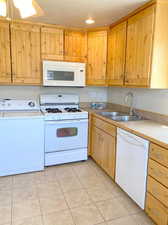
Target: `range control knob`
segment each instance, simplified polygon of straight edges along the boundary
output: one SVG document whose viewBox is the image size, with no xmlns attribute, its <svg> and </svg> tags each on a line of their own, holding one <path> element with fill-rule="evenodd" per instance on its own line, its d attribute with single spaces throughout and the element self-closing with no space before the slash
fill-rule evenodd
<svg viewBox="0 0 168 225">
<path fill-rule="evenodd" d="M 35 107 L 35 103 L 33 101 L 29 101 L 31 102 L 28 102 L 28 105 L 31 107 Z"/>
</svg>

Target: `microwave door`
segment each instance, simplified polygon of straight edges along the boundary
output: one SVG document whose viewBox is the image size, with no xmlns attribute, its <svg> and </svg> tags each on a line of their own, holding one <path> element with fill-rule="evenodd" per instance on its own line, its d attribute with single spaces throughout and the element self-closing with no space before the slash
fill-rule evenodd
<svg viewBox="0 0 168 225">
<path fill-rule="evenodd" d="M 44 78 L 43 82 L 45 86 L 85 86 L 85 81 L 83 76 L 77 68 L 66 68 L 50 66 L 49 68 L 49 66 L 45 68 L 44 73 Z"/>
</svg>

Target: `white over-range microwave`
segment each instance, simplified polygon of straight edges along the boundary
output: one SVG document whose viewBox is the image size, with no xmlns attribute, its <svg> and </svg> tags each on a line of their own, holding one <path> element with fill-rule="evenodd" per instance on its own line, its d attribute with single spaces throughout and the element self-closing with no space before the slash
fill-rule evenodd
<svg viewBox="0 0 168 225">
<path fill-rule="evenodd" d="M 46 86 L 60 86 L 79 87 L 84 87 L 85 85 L 85 71 L 86 71 L 85 67 L 86 67 L 85 63 L 64 62 L 60 61 L 43 61 L 43 85 Z"/>
</svg>

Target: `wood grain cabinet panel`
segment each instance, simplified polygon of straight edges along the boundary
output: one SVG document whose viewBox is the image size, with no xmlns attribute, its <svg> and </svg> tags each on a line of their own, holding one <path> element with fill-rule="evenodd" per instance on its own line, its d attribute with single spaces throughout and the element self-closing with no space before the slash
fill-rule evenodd
<svg viewBox="0 0 168 225">
<path fill-rule="evenodd" d="M 147 189 L 149 193 L 150 193 L 157 199 L 167 207 L 168 207 L 168 189 L 164 186 L 162 185 L 154 179 L 152 177 L 148 176 Z"/>
<path fill-rule="evenodd" d="M 0 21 L 0 84 L 10 84 L 11 82 L 11 64 L 10 47 L 10 32 L 9 23 L 4 21 Z"/>
<path fill-rule="evenodd" d="M 106 84 L 106 73 L 107 53 L 107 31 L 105 30 L 101 31 L 89 31 L 88 34 L 88 55 L 87 74 L 87 85 L 101 86 L 105 86 Z"/>
<path fill-rule="evenodd" d="M 155 6 L 152 6 L 142 11 L 129 19 L 128 18 L 127 39 L 126 64 L 125 85 L 128 86 L 145 87 L 149 87 L 150 85 L 150 79 L 152 56 L 153 40 L 154 32 L 155 10 Z"/>
<path fill-rule="evenodd" d="M 93 118 L 92 118 L 92 128 L 91 128 L 91 151 L 90 152 L 93 159 L 97 162 L 98 165 L 102 167 L 102 169 L 113 179 L 115 178 L 115 164 L 116 164 L 116 130 L 114 126 L 107 123 L 106 123 L 108 126 L 103 125 L 106 122 L 102 121 L 102 123 L 100 122 L 102 120 L 98 119 L 93 116 Z M 110 130 L 108 126 L 111 126 L 111 129 Z M 101 129 L 102 127 L 103 129 Z M 107 130 L 105 128 L 107 128 Z"/>
<path fill-rule="evenodd" d="M 149 157 L 154 160 L 167 167 L 168 167 L 168 149 L 163 148 L 155 144 L 151 143 L 150 148 L 150 150 Z"/>
<path fill-rule="evenodd" d="M 64 59 L 65 61 L 78 62 L 86 62 L 87 60 L 87 32 L 83 31 L 69 30 L 65 30 L 65 46 Z"/>
<path fill-rule="evenodd" d="M 167 168 L 163 166 L 151 159 L 149 159 L 148 170 L 148 174 L 154 178 L 162 184 L 166 186 L 168 189 L 168 168 Z"/>
<path fill-rule="evenodd" d="M 16 84 L 21 84 L 40 85 L 41 83 L 41 66 L 40 45 L 40 27 L 36 25 L 17 23 L 12 23 L 11 26 L 11 41 L 12 49 L 11 47 L 12 59 L 12 63 L 13 83 Z"/>
<path fill-rule="evenodd" d="M 93 126 L 92 128 L 91 139 L 91 155 L 96 162 L 100 165 L 102 164 L 102 150 L 103 146 L 102 143 L 103 145 L 102 138 L 102 134 L 101 130 L 100 130 L 97 128 Z"/>
<path fill-rule="evenodd" d="M 148 193 L 147 192 L 146 201 L 146 205 L 145 210 L 146 212 L 152 219 L 157 225 L 168 225 L 168 209 L 163 206 L 160 202 L 151 195 Z"/>
<path fill-rule="evenodd" d="M 108 53 L 107 72 L 107 81 L 109 86 L 122 86 L 124 85 L 125 69 L 125 64 L 126 44 L 126 37 L 127 27 L 127 23 L 126 21 L 114 27 L 109 31 L 108 36 Z"/>
<path fill-rule="evenodd" d="M 41 30 L 41 43 L 42 59 L 51 60 L 63 60 L 64 58 L 64 33 L 63 29 L 59 29 L 54 27 L 42 27 Z"/>
<path fill-rule="evenodd" d="M 116 144 L 115 137 L 112 137 L 111 135 L 104 133 L 103 132 L 102 143 L 103 141 L 102 156 L 102 160 L 101 165 L 102 167 L 110 177 L 114 180 L 115 176 L 115 172 L 116 158 L 116 150 L 115 146 Z"/>
<path fill-rule="evenodd" d="M 106 122 L 100 119 L 93 116 L 92 120 L 92 124 L 98 128 L 109 134 L 110 134 L 110 135 L 115 137 L 116 135 L 116 127 L 110 124 L 109 124 Z"/>
</svg>

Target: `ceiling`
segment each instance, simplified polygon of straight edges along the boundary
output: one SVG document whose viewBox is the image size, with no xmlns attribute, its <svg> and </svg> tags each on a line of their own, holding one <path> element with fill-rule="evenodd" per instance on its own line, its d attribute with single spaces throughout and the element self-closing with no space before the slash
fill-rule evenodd
<svg viewBox="0 0 168 225">
<path fill-rule="evenodd" d="M 40 6 L 44 11 L 44 15 L 40 17 L 30 18 L 28 20 L 60 25 L 74 27 L 93 27 L 109 25 L 138 7 L 149 1 L 150 0 L 36 0 Z M 92 17 L 95 21 L 95 25 L 85 25 L 85 21 L 88 17 Z M 18 13 L 15 11 L 15 17 L 18 17 Z"/>
</svg>

